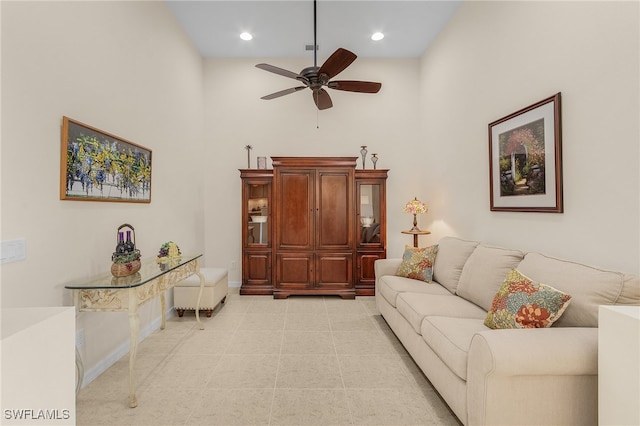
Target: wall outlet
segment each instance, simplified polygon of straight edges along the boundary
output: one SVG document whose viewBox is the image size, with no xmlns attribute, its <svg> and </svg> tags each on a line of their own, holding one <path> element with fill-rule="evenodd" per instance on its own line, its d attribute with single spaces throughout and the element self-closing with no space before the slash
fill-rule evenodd
<svg viewBox="0 0 640 426">
<path fill-rule="evenodd" d="M 85 342 L 85 338 L 84 329 L 81 329 L 76 331 L 76 345 L 77 347 L 81 347 L 83 346 Z"/>
</svg>

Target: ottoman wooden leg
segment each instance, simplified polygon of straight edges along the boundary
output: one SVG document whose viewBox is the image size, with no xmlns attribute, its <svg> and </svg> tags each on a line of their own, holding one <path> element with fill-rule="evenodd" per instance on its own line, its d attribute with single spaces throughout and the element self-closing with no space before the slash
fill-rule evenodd
<svg viewBox="0 0 640 426">
<path fill-rule="evenodd" d="M 206 317 L 209 318 L 212 316 L 212 310 L 207 310 L 206 313 Z"/>
<path fill-rule="evenodd" d="M 179 317 L 183 317 L 184 311 L 183 309 L 178 309 L 177 312 Z"/>
<path fill-rule="evenodd" d="M 221 301 L 220 303 L 224 304 L 226 300 L 226 296 L 224 296 Z"/>
</svg>

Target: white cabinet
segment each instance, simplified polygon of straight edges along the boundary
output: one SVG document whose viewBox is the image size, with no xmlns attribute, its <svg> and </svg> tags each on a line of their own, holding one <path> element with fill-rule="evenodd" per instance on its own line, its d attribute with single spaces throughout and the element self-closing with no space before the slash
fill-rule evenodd
<svg viewBox="0 0 640 426">
<path fill-rule="evenodd" d="M 1 413 L 3 425 L 22 424 L 42 424 L 75 425 L 75 395 L 76 375 L 75 352 L 75 307 L 61 307 L 43 308 L 20 308 L 2 309 L 1 371 L 2 383 Z"/>
<path fill-rule="evenodd" d="M 599 306 L 598 358 L 598 399 L 599 425 L 614 425 L 619 426 L 640 424 L 640 362 L 640 306 Z"/>
</svg>

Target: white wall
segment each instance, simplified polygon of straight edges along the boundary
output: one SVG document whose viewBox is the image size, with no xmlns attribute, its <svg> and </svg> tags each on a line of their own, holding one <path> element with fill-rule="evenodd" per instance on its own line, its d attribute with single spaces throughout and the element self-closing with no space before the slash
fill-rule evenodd
<svg viewBox="0 0 640 426">
<path fill-rule="evenodd" d="M 603 267 L 637 274 L 639 270 L 639 92 L 639 2 L 465 2 L 423 58 L 421 65 L 420 118 L 423 136 L 419 144 L 427 159 L 422 176 L 427 200 L 431 202 L 434 237 L 453 234 L 506 246 L 538 251 Z M 564 214 L 495 212 L 489 211 L 488 123 L 562 91 L 562 132 L 564 187 Z"/>
<path fill-rule="evenodd" d="M 247 168 L 246 144 L 252 145 L 251 166 L 256 168 L 256 156 L 359 156 L 360 145 L 368 145 L 367 167 L 372 168 L 371 153 L 377 153 L 380 159 L 376 165 L 381 169 L 390 169 L 388 200 L 390 223 L 388 227 L 389 246 L 402 248 L 412 240 L 399 232 L 411 225 L 412 219 L 400 212 L 404 203 L 415 196 L 422 196 L 424 189 L 421 180 L 423 159 L 416 158 L 415 151 L 419 141 L 417 129 L 418 109 L 419 61 L 415 59 L 380 60 L 359 58 L 335 79 L 379 81 L 383 83 L 381 91 L 376 95 L 341 92 L 329 89 L 334 108 L 318 112 L 313 101 L 310 89 L 269 101 L 259 99 L 263 95 L 299 85 L 297 81 L 255 68 L 256 63 L 264 62 L 296 72 L 314 63 L 311 54 L 309 59 L 266 58 L 248 59 L 209 59 L 205 61 L 206 135 L 206 155 L 208 163 L 205 174 L 206 263 L 229 268 L 234 261 L 237 268 L 230 270 L 230 281 L 239 282 L 241 261 L 241 184 L 238 168 Z M 318 64 L 327 58 L 319 56 Z"/>
<path fill-rule="evenodd" d="M 203 135 L 202 60 L 163 2 L 1 2 L 2 20 L 2 240 L 26 238 L 27 260 L 2 266 L 2 307 L 58 306 L 72 303 L 70 293 L 63 288 L 64 282 L 108 271 L 119 225 L 129 223 L 135 227 L 137 244 L 144 257 L 154 257 L 163 242 L 173 239 L 186 252 L 200 252 L 204 249 L 203 230 Z M 152 149 L 152 203 L 146 204 L 67 201 L 59 200 L 61 122 L 64 115 Z M 84 313 L 78 317 L 78 328 L 85 330 L 85 345 L 82 351 L 88 372 L 129 338 L 127 313 Z M 140 310 L 143 329 L 160 316 L 159 303 L 153 303 Z"/>
</svg>

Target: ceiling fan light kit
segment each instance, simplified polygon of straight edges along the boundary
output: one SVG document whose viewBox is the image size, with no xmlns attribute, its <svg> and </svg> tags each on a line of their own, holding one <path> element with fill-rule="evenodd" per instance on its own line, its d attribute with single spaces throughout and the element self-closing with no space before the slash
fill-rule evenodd
<svg viewBox="0 0 640 426">
<path fill-rule="evenodd" d="M 297 80 L 304 85 L 283 90 L 261 97 L 261 99 L 270 100 L 308 88 L 312 90 L 312 97 L 319 110 L 330 109 L 333 105 L 329 94 L 324 87 L 336 90 L 363 93 L 377 93 L 381 87 L 381 83 L 355 80 L 330 81 L 358 58 L 354 53 L 339 47 L 319 68 L 317 64 L 316 17 L 316 0 L 314 0 L 314 43 L 309 50 L 314 50 L 314 66 L 308 67 L 297 73 L 263 63 L 255 65 L 257 68 L 283 76 Z"/>
</svg>

